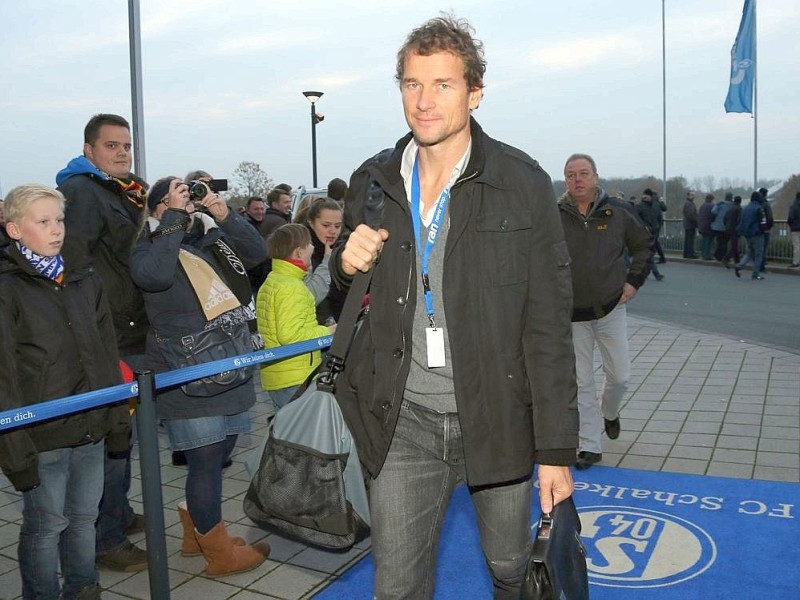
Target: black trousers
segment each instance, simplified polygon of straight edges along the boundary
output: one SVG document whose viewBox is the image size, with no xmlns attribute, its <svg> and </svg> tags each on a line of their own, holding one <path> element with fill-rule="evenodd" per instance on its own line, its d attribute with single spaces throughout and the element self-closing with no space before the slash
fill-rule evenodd
<svg viewBox="0 0 800 600">
<path fill-rule="evenodd" d="M 714 253 L 714 258 L 718 261 L 724 261 L 728 253 L 730 235 L 724 231 L 715 231 L 716 245 Z"/>
<path fill-rule="evenodd" d="M 691 229 L 685 229 L 685 233 L 683 255 L 684 258 L 695 258 L 697 257 L 695 249 L 696 227 Z"/>
</svg>

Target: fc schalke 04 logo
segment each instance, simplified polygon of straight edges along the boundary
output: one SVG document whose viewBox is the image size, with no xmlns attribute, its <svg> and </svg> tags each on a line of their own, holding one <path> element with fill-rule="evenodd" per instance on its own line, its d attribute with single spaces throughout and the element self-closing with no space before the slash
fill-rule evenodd
<svg viewBox="0 0 800 600">
<path fill-rule="evenodd" d="M 714 563 L 717 552 L 715 544 L 709 534 L 690 521 L 665 513 L 638 508 L 607 506 L 579 507 L 582 527 L 581 535 L 587 550 L 587 563 L 590 581 L 596 585 L 637 588 L 660 587 L 676 584 L 698 576 Z"/>
</svg>

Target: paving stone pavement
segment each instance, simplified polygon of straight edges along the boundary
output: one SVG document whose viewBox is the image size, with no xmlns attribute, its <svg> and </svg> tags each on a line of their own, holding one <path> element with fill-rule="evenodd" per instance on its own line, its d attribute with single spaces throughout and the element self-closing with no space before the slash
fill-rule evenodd
<svg viewBox="0 0 800 600">
<path fill-rule="evenodd" d="M 603 465 L 637 469 L 800 483 L 800 354 L 629 316 L 628 324 L 632 369 L 630 385 L 621 412 L 622 432 L 617 440 L 604 439 Z M 258 391 L 259 400 L 252 411 L 253 432 L 239 439 L 232 466 L 225 471 L 223 513 L 231 532 L 252 542 L 265 538 L 273 549 L 267 562 L 251 572 L 214 580 L 203 576 L 203 558 L 180 556 L 180 526 L 175 506 L 182 499 L 186 468 L 172 466 L 166 435 L 160 432 L 161 470 L 170 581 L 172 599 L 305 600 L 322 590 L 330 581 L 369 551 L 369 539 L 347 553 L 323 552 L 254 528 L 242 511 L 242 500 L 249 482 L 244 460 L 258 446 L 273 408 L 266 393 Z M 21 514 L 21 497 L 0 474 L 0 600 L 20 598 L 20 584 L 17 560 L 17 543 Z M 105 600 L 150 599 L 148 573 L 124 574 L 100 569 L 100 579 Z M 135 509 L 142 511 L 141 482 L 137 461 L 130 496 Z M 142 533 L 132 539 L 144 547 Z M 598 365 L 598 384 L 603 378 Z"/>
</svg>

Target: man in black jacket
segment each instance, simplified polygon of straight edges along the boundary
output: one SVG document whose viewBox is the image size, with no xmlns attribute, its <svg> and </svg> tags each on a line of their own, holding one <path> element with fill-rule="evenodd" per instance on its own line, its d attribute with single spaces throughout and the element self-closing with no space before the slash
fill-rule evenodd
<svg viewBox="0 0 800 600">
<path fill-rule="evenodd" d="M 774 218 L 770 202 L 768 198 L 768 189 L 762 186 L 758 191 L 763 199 L 762 205 L 765 215 L 765 223 L 762 229 L 764 238 L 762 259 L 759 270 L 763 274 L 766 270 L 766 265 L 768 261 L 768 256 L 770 241 L 771 230 L 774 225 Z"/>
<path fill-rule="evenodd" d="M 362 165 L 352 176 L 345 211 L 346 243 L 335 250 L 331 262 L 332 277 L 340 287 L 348 287 L 354 275 L 375 265 L 370 291 L 370 310 L 357 334 L 337 386 L 337 397 L 372 482 L 370 490 L 372 550 L 375 563 L 375 598 L 433 596 L 438 535 L 447 504 L 457 482 L 466 481 L 478 515 L 482 547 L 493 581 L 495 598 L 518 598 L 530 544 L 529 524 L 534 464 L 538 463 L 539 495 L 542 509 L 548 512 L 574 490 L 569 467 L 574 460 L 577 438 L 577 415 L 574 359 L 570 337 L 571 292 L 568 257 L 548 175 L 527 154 L 489 138 L 469 115 L 481 103 L 485 67 L 481 43 L 473 38 L 470 24 L 449 15 L 428 21 L 412 32 L 398 55 L 397 72 L 406 120 L 412 130 L 395 147 Z M 372 181 L 382 190 L 366 197 Z M 373 204 L 382 198 L 380 211 Z"/>
<path fill-rule="evenodd" d="M 733 197 L 733 203 L 723 218 L 729 243 L 729 248 L 723 260 L 724 265 L 728 267 L 731 260 L 735 263 L 740 262 L 739 241 L 739 235 L 737 231 L 742 211 L 742 200 L 741 196 L 737 195 Z"/>
<path fill-rule="evenodd" d="M 0 198 L 0 257 L 4 256 L 9 243 L 9 239 L 6 233 L 5 229 L 4 206 L 4 200 Z"/>
<path fill-rule="evenodd" d="M 697 208 L 694 203 L 695 194 L 690 189 L 687 193 L 683 208 L 683 226 L 685 234 L 684 239 L 683 258 L 694 259 L 697 258 L 695 242 L 698 225 L 698 213 Z"/>
<path fill-rule="evenodd" d="M 617 199 L 611 198 L 597 185 L 599 180 L 594 159 L 587 154 L 573 154 L 567 159 L 564 171 L 568 191 L 558 200 L 562 222 L 572 264 L 572 280 L 574 303 L 572 314 L 572 335 L 575 351 L 580 419 L 580 437 L 576 468 L 582 471 L 602 459 L 601 435 L 604 428 L 609 438 L 616 439 L 620 432 L 619 412 L 630 374 L 626 317 L 626 305 L 645 281 L 649 272 L 648 263 L 652 258 L 650 234 L 639 219 Z M 605 379 L 599 403 L 594 380 L 594 348 L 596 343 L 600 351 Z M 626 249 L 630 257 L 630 267 L 626 266 L 624 256 Z"/>
<path fill-rule="evenodd" d="M 290 193 L 281 188 L 276 187 L 269 192 L 266 199 L 268 207 L 264 214 L 260 230 L 265 239 L 277 228 L 291 221 L 292 198 Z"/>
<path fill-rule="evenodd" d="M 249 197 L 247 202 L 244 215 L 247 222 L 255 228 L 266 239 L 267 235 L 263 233 L 265 226 L 269 224 L 264 220 L 266 208 L 263 197 Z M 247 271 L 254 297 L 256 297 L 259 289 L 264 282 L 271 269 L 270 259 L 268 257 L 265 261 Z"/>
<path fill-rule="evenodd" d="M 145 204 L 146 184 L 131 173 L 132 149 L 129 123 L 121 116 L 110 114 L 98 114 L 90 119 L 84 130 L 83 155 L 73 159 L 56 176 L 58 188 L 66 198 L 65 222 L 67 234 L 64 251 L 66 264 L 77 265 L 91 264 L 101 278 L 109 299 L 120 357 L 134 369 L 141 367 L 145 346 L 145 339 L 149 326 L 141 293 L 132 282 L 129 272 L 129 258 L 140 224 Z M 144 529 L 144 518 L 134 513 L 127 498 L 130 482 L 130 451 L 106 457 L 104 490 L 97 523 L 97 559 L 99 564 L 111 569 L 128 572 L 147 568 L 147 554 L 129 541 L 127 535 Z"/>
<path fill-rule="evenodd" d="M 793 203 L 790 207 L 788 212 L 787 221 L 790 231 L 790 235 L 793 251 L 792 262 L 790 267 L 795 268 L 800 267 L 800 192 L 797 192 Z"/>
<path fill-rule="evenodd" d="M 663 215 L 667 210 L 666 204 L 651 188 L 647 188 L 643 191 L 640 203 L 636 205 L 638 214 L 653 237 L 653 250 L 657 253 L 659 258 L 658 263 L 662 264 L 667 262 L 662 248 L 659 241 L 660 232 L 663 225 Z"/>
</svg>

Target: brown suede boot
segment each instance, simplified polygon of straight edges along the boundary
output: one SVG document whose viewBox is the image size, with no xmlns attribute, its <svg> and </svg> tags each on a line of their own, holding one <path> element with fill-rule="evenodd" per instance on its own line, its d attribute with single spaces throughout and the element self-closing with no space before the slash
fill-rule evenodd
<svg viewBox="0 0 800 600">
<path fill-rule="evenodd" d="M 198 556 L 202 555 L 202 551 L 196 537 L 194 524 L 187 508 L 186 501 L 179 502 L 177 509 L 183 529 L 183 534 L 181 552 L 183 556 Z M 237 536 L 231 539 L 234 546 L 246 546 L 246 541 L 242 538 Z"/>
<path fill-rule="evenodd" d="M 195 531 L 195 535 L 207 563 L 205 574 L 210 577 L 218 577 L 251 570 L 262 564 L 269 554 L 270 548 L 266 542 L 261 542 L 253 545 L 235 546 L 227 533 L 224 522 L 221 521 L 205 535 Z"/>
</svg>

